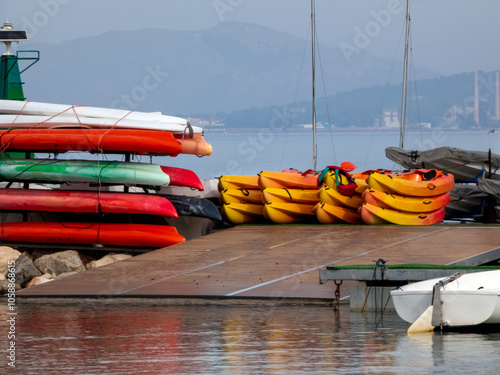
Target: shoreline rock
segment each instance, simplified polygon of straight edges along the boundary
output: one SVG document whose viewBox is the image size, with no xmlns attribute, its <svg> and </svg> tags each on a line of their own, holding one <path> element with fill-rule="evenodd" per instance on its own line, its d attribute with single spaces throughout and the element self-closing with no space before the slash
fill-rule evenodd
<svg viewBox="0 0 500 375">
<path fill-rule="evenodd" d="M 32 279 L 36 277 L 43 275 L 35 265 L 32 260 L 24 254 L 20 254 L 15 263 L 15 279 L 17 284 L 23 286 Z"/>
<path fill-rule="evenodd" d="M 35 260 L 34 263 L 35 265 L 41 272 L 50 274 L 54 273 L 56 276 L 63 273 L 72 272 L 77 272 L 85 270 L 85 268 L 81 259 L 78 252 L 74 250 L 65 250 L 67 251 L 58 252 L 53 254 L 45 255 Z"/>
</svg>

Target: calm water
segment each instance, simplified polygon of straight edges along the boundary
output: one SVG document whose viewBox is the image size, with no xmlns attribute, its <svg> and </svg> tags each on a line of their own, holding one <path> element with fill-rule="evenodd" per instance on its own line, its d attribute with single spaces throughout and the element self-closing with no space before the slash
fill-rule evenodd
<svg viewBox="0 0 500 375">
<path fill-rule="evenodd" d="M 312 156 L 312 134 L 308 132 L 274 132 L 269 129 L 261 129 L 253 133 L 206 133 L 205 138 L 213 147 L 213 154 L 208 157 L 198 157 L 194 155 L 179 155 L 175 158 L 167 157 L 137 157 L 132 160 L 191 169 L 202 179 L 210 179 L 224 175 L 257 174 L 264 170 L 275 171 L 292 168 L 304 171 L 313 167 Z M 317 138 L 317 170 L 329 165 L 339 165 L 345 161 L 350 161 L 358 167 L 357 171 L 380 168 L 395 169 L 397 165 L 385 157 L 385 148 L 399 145 L 399 132 L 394 130 L 388 131 L 364 130 L 354 131 L 319 132 Z M 407 132 L 405 149 L 416 150 L 424 150 L 446 146 L 478 151 L 487 151 L 491 149 L 493 153 L 500 154 L 500 134 L 488 134 L 487 130 L 457 131 L 428 130 Z M 59 155 L 58 158 L 89 159 L 88 153 L 68 153 Z M 89 157 L 112 160 L 124 160 L 123 157 L 111 155 L 95 155 Z"/>
<path fill-rule="evenodd" d="M 220 133 L 208 133 L 204 136 L 214 149 L 212 156 L 200 158 L 192 155 L 180 155 L 174 159 L 170 158 L 153 158 L 154 163 L 176 166 L 193 170 L 203 179 L 213 178 L 225 174 L 256 174 L 264 170 L 278 171 L 283 169 L 294 168 L 304 171 L 312 167 L 312 136 L 309 132 L 297 133 L 273 132 L 267 128 L 255 133 Z M 340 165 L 341 162 L 350 161 L 358 166 L 358 171 L 380 168 L 394 169 L 397 165 L 385 157 L 385 148 L 399 145 L 399 131 L 384 131 L 364 130 L 366 131 L 318 132 L 317 143 L 318 156 L 317 170 L 329 165 Z M 430 130 L 407 132 L 405 149 L 427 150 L 437 147 L 448 146 L 487 152 L 490 147 L 494 153 L 500 154 L 500 134 L 487 134 L 487 130 L 473 131 L 453 131 Z M 149 158 L 142 159 L 149 162 Z"/>
<path fill-rule="evenodd" d="M 91 301 L 76 304 L 18 302 L 16 329 L 16 371 L 1 371 L 5 373 L 31 374 L 299 374 L 500 374 L 500 333 L 478 334 L 439 333 L 408 336 L 406 330 L 408 326 L 394 314 L 385 314 L 380 325 L 376 327 L 377 318 L 372 314 L 351 313 L 345 304 L 337 313 L 330 307 L 318 306 L 250 305 L 228 306 L 202 305 L 167 306 L 154 302 L 96 303 Z M 4 318 L 0 325 L 2 351 L 6 350 L 7 323 Z M 6 316 L 6 302 L 1 300 L 2 316 Z M 7 368 L 4 355 L 1 360 L 2 370 Z"/>
</svg>

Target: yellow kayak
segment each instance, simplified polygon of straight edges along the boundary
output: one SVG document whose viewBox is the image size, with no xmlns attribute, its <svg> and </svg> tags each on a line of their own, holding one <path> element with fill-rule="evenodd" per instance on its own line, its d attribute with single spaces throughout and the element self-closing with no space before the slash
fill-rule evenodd
<svg viewBox="0 0 500 375">
<path fill-rule="evenodd" d="M 365 202 L 375 206 L 409 212 L 429 212 L 437 210 L 446 206 L 450 201 L 450 196 L 449 192 L 437 196 L 421 197 L 402 196 L 400 195 L 392 194 L 371 189 L 369 189 L 364 192 L 362 196 Z"/>
<path fill-rule="evenodd" d="M 241 203 L 262 204 L 263 195 L 261 190 L 257 190 L 245 189 L 242 188 L 238 189 L 226 189 L 221 192 L 220 199 L 221 204 L 228 203 Z"/>
<path fill-rule="evenodd" d="M 356 194 L 351 197 L 340 194 L 336 189 L 337 188 L 332 188 L 328 186 L 323 186 L 320 190 L 319 194 L 321 202 L 325 202 L 332 205 L 337 205 L 349 207 L 357 210 L 361 204 L 362 206 L 363 200 L 360 194 Z"/>
<path fill-rule="evenodd" d="M 443 220 L 445 216 L 445 212 L 444 208 L 429 212 L 421 213 L 416 213 L 404 212 L 380 207 L 365 203 L 360 208 L 360 213 L 363 221 L 367 224 L 387 224 L 410 225 L 429 225 L 437 223 Z"/>
<path fill-rule="evenodd" d="M 319 190 L 315 189 L 298 189 L 276 188 L 267 188 L 262 191 L 263 195 L 262 197 L 264 203 L 268 202 L 297 203 L 306 203 L 311 204 L 319 202 Z"/>
<path fill-rule="evenodd" d="M 280 224 L 301 223 L 316 222 L 316 217 L 313 212 L 314 204 L 292 203 L 268 202 L 264 206 L 264 216 L 269 220 L 275 223 Z"/>
<path fill-rule="evenodd" d="M 363 224 L 361 217 L 356 210 L 343 206 L 334 205 L 323 202 L 320 202 L 315 206 L 313 210 L 319 222 L 323 224 L 333 224 L 342 223 L 359 224 Z"/>
<path fill-rule="evenodd" d="M 263 213 L 264 206 L 261 204 L 253 204 L 231 203 L 225 203 L 222 207 L 221 212 L 223 217 L 228 221 L 233 224 L 243 224 L 258 223 L 266 221 L 265 220 Z"/>
</svg>

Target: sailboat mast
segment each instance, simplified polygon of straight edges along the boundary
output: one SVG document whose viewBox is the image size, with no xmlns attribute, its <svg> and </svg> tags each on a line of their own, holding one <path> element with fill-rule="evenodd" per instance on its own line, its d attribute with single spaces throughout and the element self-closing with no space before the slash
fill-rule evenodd
<svg viewBox="0 0 500 375">
<path fill-rule="evenodd" d="M 315 96 L 315 1 L 311 0 L 311 18 L 312 40 L 312 119 L 313 141 L 313 170 L 316 171 L 317 159 L 316 131 L 316 119 Z"/>
<path fill-rule="evenodd" d="M 408 59 L 409 41 L 410 19 L 410 0 L 407 0 L 406 15 L 406 22 L 405 45 L 404 58 L 403 81 L 402 96 L 401 115 L 400 138 L 399 147 L 403 149 L 404 147 L 404 139 L 406 123 L 406 109 L 407 81 Z"/>
</svg>

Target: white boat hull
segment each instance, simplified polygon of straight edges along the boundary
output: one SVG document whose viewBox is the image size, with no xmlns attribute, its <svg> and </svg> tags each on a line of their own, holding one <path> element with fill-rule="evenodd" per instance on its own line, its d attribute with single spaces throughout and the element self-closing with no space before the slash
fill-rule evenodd
<svg viewBox="0 0 500 375">
<path fill-rule="evenodd" d="M 494 270 L 467 274 L 439 288 L 440 314 L 440 324 L 453 327 L 474 325 L 486 323 L 500 324 L 500 270 Z M 443 279 L 437 278 L 409 284 L 390 292 L 397 314 L 404 320 L 413 324 L 432 304 L 434 286 Z M 433 301 L 435 307 L 437 301 Z"/>
</svg>

